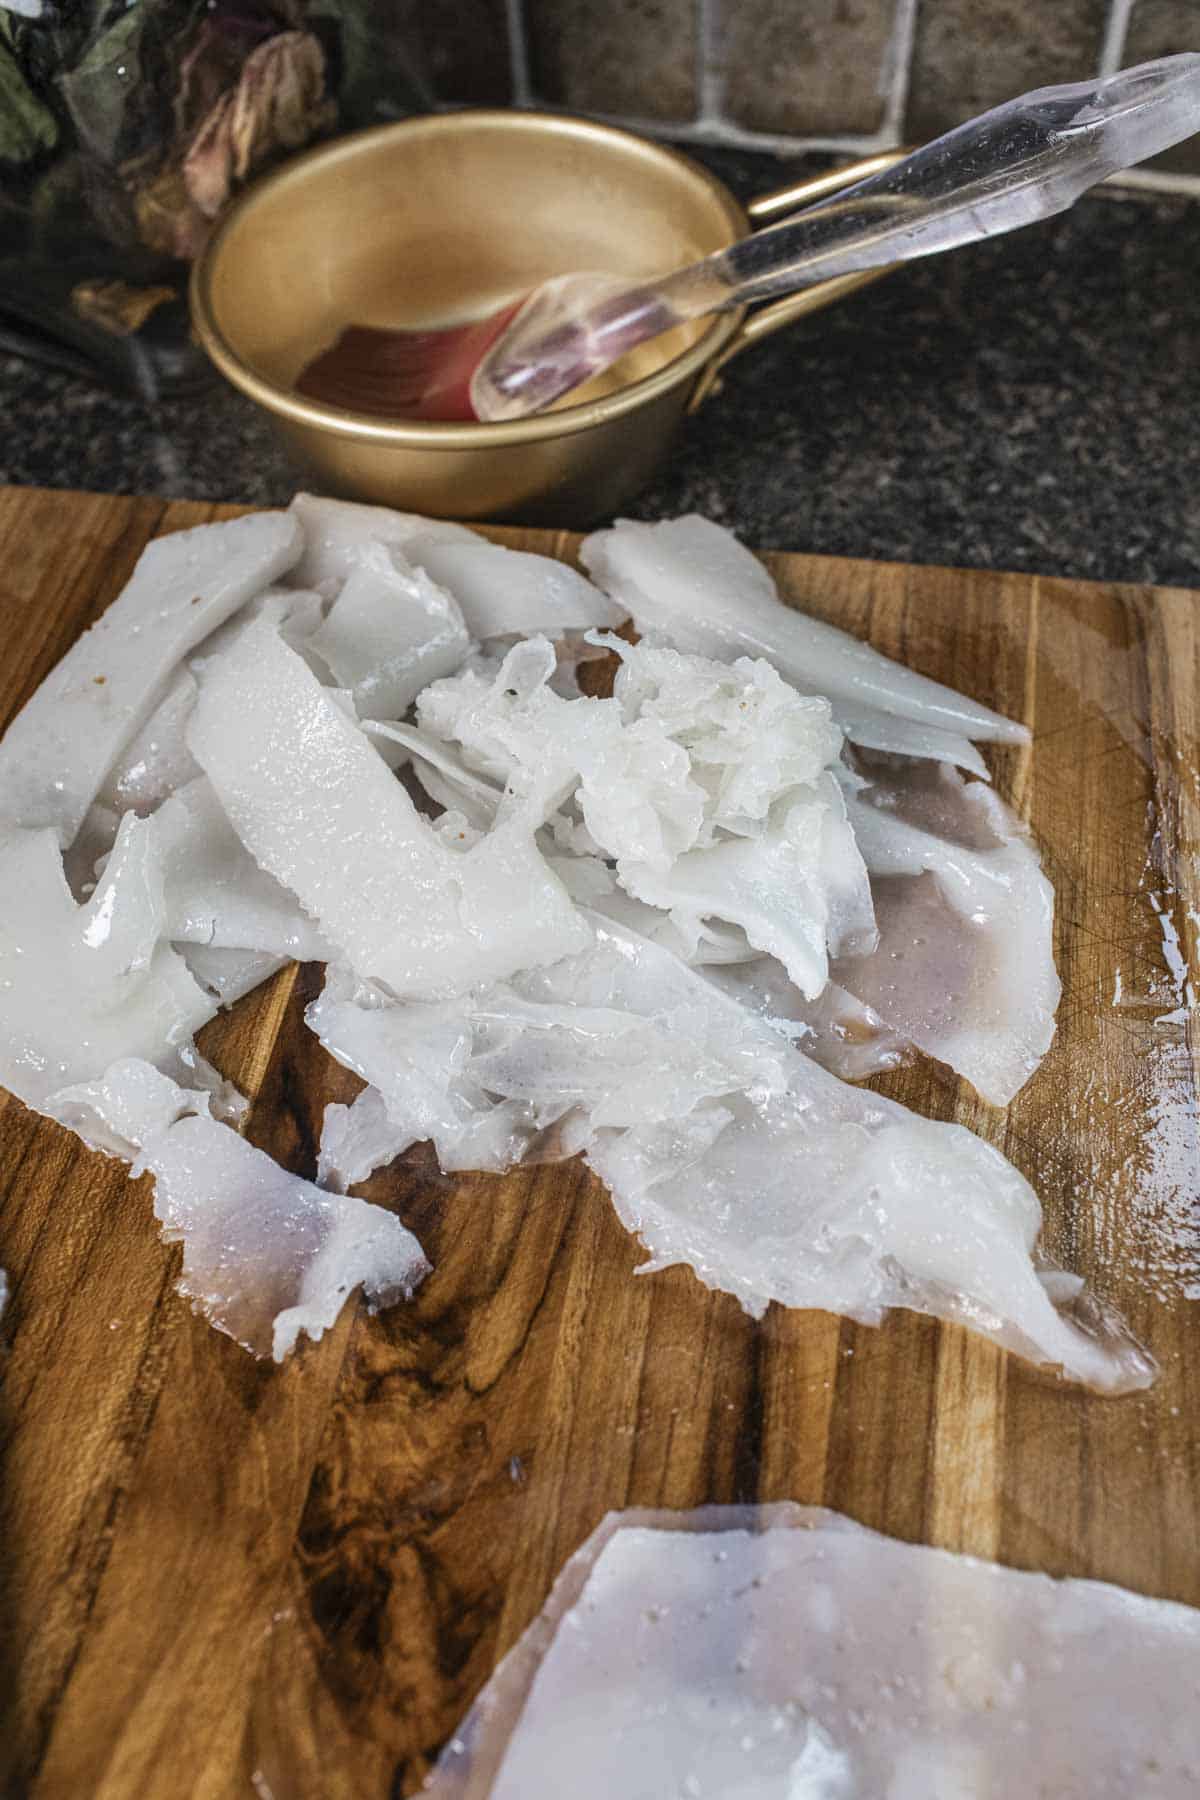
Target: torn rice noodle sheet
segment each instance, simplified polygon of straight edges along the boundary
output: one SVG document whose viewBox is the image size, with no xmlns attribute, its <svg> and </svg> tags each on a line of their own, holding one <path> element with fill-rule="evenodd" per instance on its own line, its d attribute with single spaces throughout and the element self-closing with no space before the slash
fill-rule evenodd
<svg viewBox="0 0 1200 1800">
<path fill-rule="evenodd" d="M 911 1060 L 916 1048 L 904 1034 L 891 1031 L 873 1011 L 831 979 L 816 999 L 807 1002 L 776 958 L 757 956 L 706 967 L 706 975 L 717 987 L 761 1018 L 815 1061 L 844 1081 L 862 1081 Z"/>
<path fill-rule="evenodd" d="M 417 701 L 421 732 L 453 746 L 462 764 L 505 789 L 500 810 L 551 824 L 559 844 L 612 859 L 618 883 L 636 900 L 669 913 L 678 931 L 695 942 L 706 920 L 739 930 L 752 947 L 778 956 L 802 991 L 815 997 L 828 979 L 828 954 L 858 954 L 876 941 L 867 874 L 850 832 L 841 793 L 829 773 L 843 742 L 824 699 L 796 695 L 766 663 L 742 658 L 730 666 L 668 650 L 607 640 L 623 659 L 611 699 L 563 699 L 550 688 L 554 650 L 545 638 L 531 638 L 511 650 L 492 679 L 472 668 L 428 688 Z"/>
<path fill-rule="evenodd" d="M 292 960 L 290 956 L 251 950 L 213 948 L 204 944 L 182 943 L 174 946 L 199 985 L 215 998 L 221 1008 L 227 1008 L 269 979 Z"/>
<path fill-rule="evenodd" d="M 185 1090 L 143 1060 L 127 1058 L 115 1060 L 101 1079 L 63 1089 L 50 1102 L 51 1113 L 97 1149 L 135 1162 L 134 1174 L 149 1170 L 155 1177 L 154 1208 L 166 1240 L 183 1242 L 183 1271 L 177 1289 L 215 1326 L 252 1353 L 282 1361 L 294 1348 L 302 1331 L 315 1341 L 335 1322 L 348 1295 L 360 1285 L 371 1310 L 409 1297 L 430 1268 L 415 1237 L 388 1211 L 358 1199 L 334 1195 L 287 1171 L 211 1115 L 208 1094 Z"/>
<path fill-rule="evenodd" d="M 406 555 L 413 542 L 474 544 L 483 541 L 468 527 L 381 507 L 298 493 L 290 503 L 289 514 L 303 535 L 303 547 L 292 576 L 303 587 L 319 589 L 332 596 L 356 568 L 372 558 L 376 545 L 384 545 Z"/>
<path fill-rule="evenodd" d="M 424 1790 L 428 1800 L 609 1800 L 616 1796 L 724 1795 L 746 1800 L 981 1800 L 984 1795 L 1041 1796 L 1043 1800 L 1191 1800 L 1200 1774 L 1200 1722 L 1194 1702 L 1200 1611 L 1091 1580 L 1058 1580 L 879 1535 L 832 1511 L 787 1504 L 609 1513 L 561 1571 L 540 1614 L 497 1668 L 450 1740 Z"/>
<path fill-rule="evenodd" d="M 564 890 L 537 850 L 532 828 L 515 816 L 463 854 L 446 847 L 360 731 L 341 711 L 297 654 L 264 621 L 251 625 L 207 671 L 189 728 L 189 744 L 240 839 L 260 866 L 295 894 L 301 906 L 361 977 L 383 980 L 395 995 L 425 998 L 458 993 L 483 980 L 559 957 L 583 946 L 589 935 Z"/>
<path fill-rule="evenodd" d="M 306 545 L 295 575 L 300 582 L 333 589 L 363 569 L 381 567 L 380 550 L 393 554 L 401 566 L 419 570 L 455 601 L 469 636 L 477 640 L 508 635 L 554 634 L 620 624 L 627 612 L 576 571 L 556 559 L 496 545 L 466 527 L 388 509 L 299 494 L 290 507 L 304 528 Z"/>
<path fill-rule="evenodd" d="M 550 557 L 513 550 L 478 537 L 472 542 L 418 539 L 409 546 L 408 555 L 457 600 L 472 636 L 480 641 L 501 636 L 555 635 L 621 624 L 627 615 L 624 608 L 569 566 Z"/>
<path fill-rule="evenodd" d="M 325 1107 L 316 1183 L 325 1190 L 343 1194 L 404 1152 L 413 1140 L 410 1134 L 392 1123 L 382 1093 L 376 1088 L 367 1085 L 350 1105 L 332 1102 Z"/>
<path fill-rule="evenodd" d="M 1025 829 L 994 792 L 979 782 L 964 783 L 952 768 L 878 767 L 873 784 L 846 797 L 848 817 L 868 868 L 881 940 L 873 956 L 843 959 L 833 966 L 834 980 L 864 1005 L 884 1026 L 965 1077 L 991 1104 L 1006 1105 L 1037 1069 L 1052 1040 L 1061 987 L 1053 959 L 1053 892 Z"/>
<path fill-rule="evenodd" d="M 10 725 L 0 744 L 0 824 L 52 828 L 63 849 L 70 845 L 110 769 L 162 699 L 183 657 L 300 557 L 303 541 L 298 520 L 284 513 L 264 513 L 165 536 L 146 547 L 127 586 L 96 623 L 77 640 Z"/>
<path fill-rule="evenodd" d="M 98 794 L 98 802 L 118 815 L 131 808 L 144 816 L 201 773 L 186 744 L 186 730 L 198 689 L 197 674 L 202 674 L 208 659 L 230 645 L 241 630 L 258 618 L 270 619 L 286 642 L 301 650 L 323 619 L 323 602 L 317 593 L 279 587 L 268 587 L 250 598 L 227 622 L 205 637 L 188 659 L 189 666 L 179 665 L 158 705 L 110 769 Z"/>
<path fill-rule="evenodd" d="M 300 653 L 323 682 L 329 679 L 327 665 L 309 652 L 309 643 L 325 616 L 326 602 L 318 591 L 281 586 L 268 588 L 253 597 L 224 625 L 208 637 L 188 659 L 189 671 L 201 680 L 211 660 L 228 650 L 242 633 L 256 622 L 265 621 L 276 629 L 283 640 Z"/>
<path fill-rule="evenodd" d="M 196 777 L 200 772 L 186 745 L 185 730 L 198 690 L 195 678 L 185 666 L 177 669 L 163 698 L 108 772 L 96 800 L 118 816 L 129 809 L 144 815 L 154 810 L 167 796 Z"/>
<path fill-rule="evenodd" d="M 282 1361 L 295 1347 L 301 1331 L 315 1341 L 334 1324 L 348 1295 L 360 1285 L 370 1311 L 409 1297 L 430 1269 L 417 1240 L 391 1212 L 358 1199 L 331 1194 L 288 1172 L 226 1127 L 195 1113 L 146 1138 L 136 1170 L 148 1169 L 155 1177 L 155 1211 L 167 1240 L 183 1243 L 183 1270 L 178 1290 L 218 1328 L 254 1354 Z"/>
<path fill-rule="evenodd" d="M 309 1008 L 308 1021 L 328 1051 L 377 1088 L 399 1144 L 431 1136 L 444 1167 L 503 1167 L 519 1158 L 522 1137 L 553 1132 L 564 1156 L 580 1150 L 608 1187 L 621 1220 L 649 1249 L 651 1269 L 687 1262 L 706 1285 L 733 1293 L 755 1317 L 770 1303 L 828 1309 L 874 1324 L 895 1304 L 960 1321 L 1009 1349 L 1109 1392 L 1145 1386 L 1154 1367 L 1119 1326 L 1079 1299 L 1082 1283 L 1033 1265 L 1041 1212 L 1031 1188 L 1003 1156 L 959 1126 L 928 1122 L 880 1096 L 842 1084 L 667 951 L 592 915 L 597 940 L 589 951 L 437 1007 L 390 1006 L 355 993 L 343 978 Z M 480 1141 L 489 1142 L 494 1160 L 474 1161 Z M 487 1107 L 497 1109 L 494 1136 L 487 1138 Z"/>
<path fill-rule="evenodd" d="M 129 813 L 124 816 L 103 876 L 90 900 L 80 907 L 67 886 L 56 835 L 52 829 L 8 831 L 0 839 L 0 1081 L 27 1104 L 45 1112 L 50 1095 L 66 1086 L 100 1077 L 118 1058 L 139 1057 L 186 1081 L 194 1072 L 192 1036 L 216 1011 L 215 1001 L 198 986 L 177 954 L 163 940 L 165 913 L 162 866 L 152 839 L 152 824 Z"/>
<path fill-rule="evenodd" d="M 185 1089 L 149 1062 L 136 1057 L 122 1057 L 112 1062 L 101 1077 L 62 1088 L 51 1099 L 52 1116 L 75 1132 L 92 1148 L 129 1162 L 136 1162 L 142 1145 L 190 1113 L 211 1118 L 211 1096 L 207 1091 Z"/>
<path fill-rule="evenodd" d="M 471 1032 L 460 1001 L 396 1007 L 374 985 L 360 983 L 349 970 L 329 967 L 322 994 L 307 1009 L 305 1022 L 331 1054 L 370 1085 L 351 1107 L 327 1106 L 320 1150 L 319 1173 L 339 1187 L 353 1184 L 418 1141 L 432 1141 L 445 1171 L 486 1170 L 502 1172 L 522 1160 L 538 1134 L 533 1109 L 520 1099 L 501 1101 L 485 1091 L 464 1067 L 471 1048 Z"/>
<path fill-rule="evenodd" d="M 844 1079 L 859 1080 L 904 1061 L 915 1048 L 956 1070 L 991 1104 L 1006 1105 L 1037 1069 L 1053 1037 L 1060 985 L 1053 959 L 1053 893 L 1028 834 L 999 797 L 981 783 L 966 783 L 952 768 L 887 758 L 868 765 L 871 778 L 845 782 L 846 802 L 854 836 L 869 868 L 879 943 L 872 954 L 841 957 L 832 964 L 831 981 L 816 998 L 802 996 L 776 962 L 763 960 L 713 976 L 726 990 L 799 1040 L 805 1052 Z"/>
<path fill-rule="evenodd" d="M 651 525 L 624 520 L 585 539 L 580 557 L 597 583 L 628 610 L 640 634 L 660 634 L 679 649 L 725 659 L 741 652 L 765 658 L 799 690 L 823 693 L 852 720 L 870 713 L 889 715 L 962 738 L 1012 744 L 1028 740 L 1026 728 L 940 684 L 901 666 L 850 635 L 782 604 L 768 569 L 729 532 L 696 514 Z"/>
<path fill-rule="evenodd" d="M 251 599 L 229 620 L 203 640 L 187 666 L 177 668 L 164 697 L 112 767 L 66 854 L 67 877 L 74 893 L 84 899 L 92 890 L 98 865 L 112 847 L 120 817 L 127 809 L 147 817 L 175 792 L 202 774 L 187 745 L 186 732 L 198 690 L 197 678 L 214 655 L 228 647 L 253 620 L 268 619 L 286 641 L 305 654 L 305 643 L 322 618 L 323 606 L 318 594 L 270 587 Z M 344 702 L 352 717 L 356 716 L 351 695 Z"/>
<path fill-rule="evenodd" d="M 177 945 L 187 943 L 214 949 L 249 951 L 299 960 L 329 961 L 331 948 L 288 891 L 252 859 L 233 829 L 208 780 L 201 775 L 164 801 L 149 823 L 153 839 L 163 861 L 165 917 L 164 934 Z"/>
<path fill-rule="evenodd" d="M 381 543 L 371 547 L 347 577 L 323 622 L 307 641 L 307 650 L 322 659 L 337 682 L 350 689 L 359 718 L 399 718 L 428 683 L 457 669 L 472 647 L 459 605 L 423 571 L 408 563 L 398 551 Z"/>
<path fill-rule="evenodd" d="M 877 934 L 870 890 L 837 783 L 825 775 L 810 797 L 781 804 L 760 836 L 734 838 L 678 857 L 664 878 L 651 870 L 617 863 L 618 878 L 635 899 L 670 912 L 673 922 L 686 933 L 698 932 L 704 920 L 717 919 L 741 928 L 750 946 L 779 960 L 801 993 L 814 1000 L 829 982 L 829 955 L 856 957 L 875 945 Z"/>
<path fill-rule="evenodd" d="M 848 742 L 861 749 L 954 766 L 990 783 L 991 773 L 982 755 L 967 737 L 881 711 L 863 709 L 856 711 L 832 701 L 834 716 Z"/>
</svg>

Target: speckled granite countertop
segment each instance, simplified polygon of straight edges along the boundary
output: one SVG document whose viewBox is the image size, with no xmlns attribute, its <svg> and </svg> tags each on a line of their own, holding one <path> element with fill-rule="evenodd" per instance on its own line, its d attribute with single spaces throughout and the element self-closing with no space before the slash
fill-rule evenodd
<svg viewBox="0 0 1200 1800">
<path fill-rule="evenodd" d="M 769 341 L 729 367 L 723 392 L 689 421 L 667 468 L 631 511 L 649 518 L 696 508 L 732 526 L 756 546 L 1117 580 L 1200 585 L 1200 203 L 1105 190 L 1057 221 L 903 271 L 845 304 Z M 264 422 L 248 402 L 223 385 L 200 398 L 149 407 L 10 357 L 0 357 L 0 481 L 272 504 L 287 499 L 296 481 Z M 778 185 L 795 171 L 769 157 L 713 152 L 702 157 L 743 196 Z"/>
</svg>

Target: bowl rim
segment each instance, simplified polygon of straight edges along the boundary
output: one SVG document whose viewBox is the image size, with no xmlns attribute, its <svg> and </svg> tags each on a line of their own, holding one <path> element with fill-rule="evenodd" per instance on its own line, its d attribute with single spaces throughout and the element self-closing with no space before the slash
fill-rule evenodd
<svg viewBox="0 0 1200 1800">
<path fill-rule="evenodd" d="M 749 215 L 724 183 L 695 160 L 672 147 L 612 125 L 567 114 L 529 109 L 476 108 L 416 116 L 345 134 L 305 152 L 257 181 L 226 211 L 192 269 L 188 290 L 193 328 L 208 356 L 232 384 L 280 419 L 291 424 L 355 440 L 412 449 L 439 450 L 483 449 L 574 435 L 636 411 L 698 375 L 703 366 L 724 347 L 743 321 L 744 307 L 717 316 L 696 342 L 661 368 L 610 394 L 577 406 L 505 423 L 406 421 L 395 423 L 311 400 L 265 377 L 245 358 L 218 323 L 212 287 L 222 251 L 234 227 L 266 197 L 291 187 L 300 189 L 313 169 L 351 160 L 376 143 L 425 135 L 449 135 L 469 124 L 501 124 L 506 130 L 545 131 L 632 146 L 655 162 L 679 165 L 712 192 L 728 215 L 732 241 L 752 230 Z"/>
</svg>

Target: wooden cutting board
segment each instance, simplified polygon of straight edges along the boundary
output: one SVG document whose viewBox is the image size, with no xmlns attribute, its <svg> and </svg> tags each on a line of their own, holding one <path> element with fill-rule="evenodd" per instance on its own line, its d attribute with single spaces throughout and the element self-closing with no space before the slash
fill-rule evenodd
<svg viewBox="0 0 1200 1800">
<path fill-rule="evenodd" d="M 422 1146 L 369 1184 L 418 1234 L 436 1267 L 414 1302 L 372 1320 L 351 1303 L 334 1330 L 281 1369 L 257 1364 L 172 1295 L 178 1253 L 157 1241 L 147 1186 L 0 1094 L 0 1258 L 14 1289 L 0 1328 L 0 1620 L 8 1714 L 0 1729 L 0 1791 L 44 1800 L 172 1800 L 258 1794 L 260 1800 L 379 1800 L 410 1793 L 495 1663 L 539 1609 L 560 1566 L 609 1508 L 788 1499 L 825 1504 L 893 1535 L 1200 1604 L 1200 1163 L 1189 962 L 1200 954 L 1200 594 L 781 555 L 769 559 L 787 594 L 908 663 L 1031 723 L 1033 748 L 994 756 L 998 785 L 1034 827 L 1058 895 L 1057 953 L 1064 986 L 1057 1038 L 1037 1078 L 1007 1111 L 994 1110 L 926 1063 L 889 1078 L 887 1090 L 928 1116 L 959 1120 L 1005 1150 L 1044 1196 L 1049 1247 L 1120 1309 L 1163 1366 L 1149 1394 L 1105 1401 L 1032 1370 L 958 1328 L 899 1312 L 880 1330 L 777 1307 L 758 1325 L 681 1269 L 635 1280 L 638 1255 L 597 1184 L 576 1165 L 449 1180 Z M 10 489 L 0 494 L 0 716 L 6 718 L 124 582 L 147 539 L 235 509 Z M 323 1105 L 356 1089 L 301 1026 L 319 970 L 287 971 L 207 1031 L 207 1052 L 252 1097 L 249 1137 L 310 1176 Z M 569 538 L 505 531 L 502 541 L 569 555 Z"/>
</svg>

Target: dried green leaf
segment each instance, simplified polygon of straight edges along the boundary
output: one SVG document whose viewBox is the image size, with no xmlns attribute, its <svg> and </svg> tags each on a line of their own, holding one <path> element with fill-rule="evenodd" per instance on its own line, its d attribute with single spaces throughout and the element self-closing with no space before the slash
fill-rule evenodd
<svg viewBox="0 0 1200 1800">
<path fill-rule="evenodd" d="M 54 147 L 58 136 L 58 127 L 53 115 L 30 90 L 10 50 L 0 44 L 0 160 L 18 163 L 30 161 L 42 151 Z"/>
<path fill-rule="evenodd" d="M 114 161 L 131 97 L 137 96 L 142 76 L 140 53 L 147 8 L 137 3 L 94 41 L 74 68 L 68 69 L 59 76 L 59 84 L 82 146 L 104 162 Z"/>
</svg>

